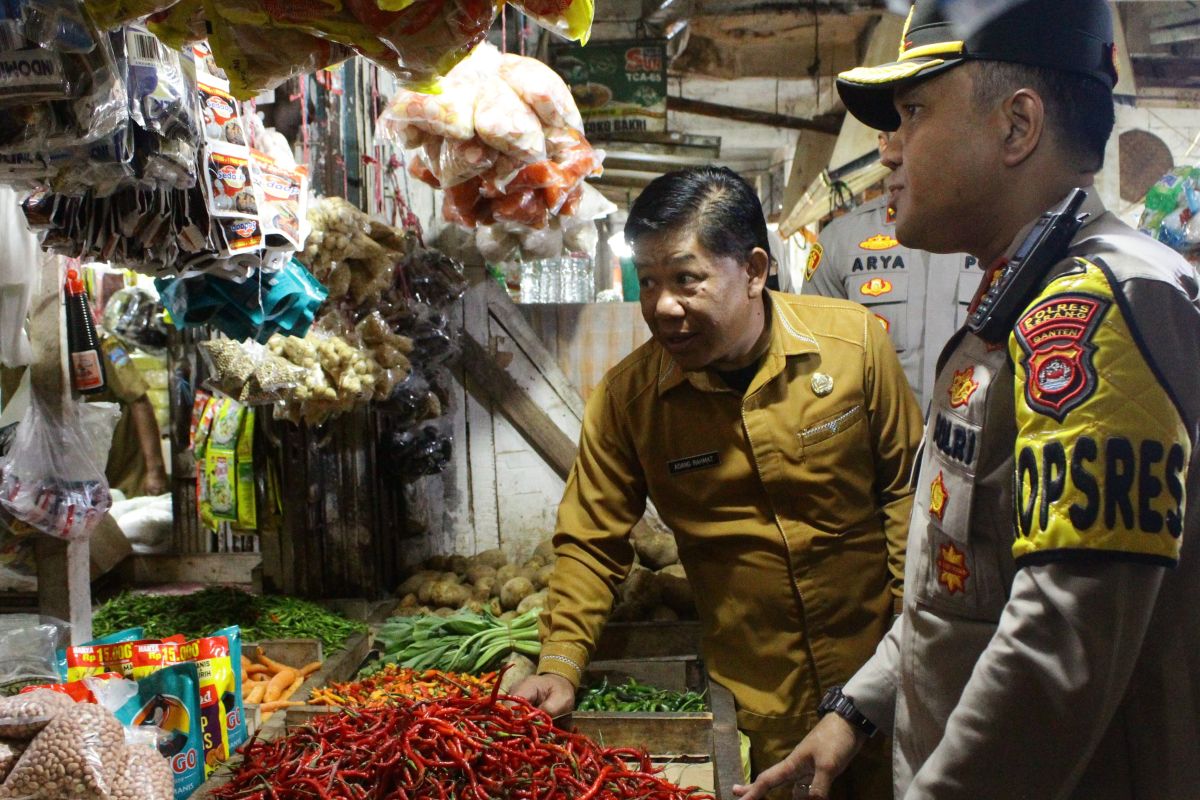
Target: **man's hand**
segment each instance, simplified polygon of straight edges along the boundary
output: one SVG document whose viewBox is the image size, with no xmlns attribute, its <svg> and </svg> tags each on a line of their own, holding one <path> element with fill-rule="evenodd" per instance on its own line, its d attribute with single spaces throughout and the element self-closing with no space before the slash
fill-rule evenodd
<svg viewBox="0 0 1200 800">
<path fill-rule="evenodd" d="M 810 798 L 821 800 L 828 798 L 833 780 L 845 770 L 866 740 L 866 735 L 835 714 L 827 714 L 784 760 L 762 772 L 750 786 L 734 785 L 733 794 L 741 800 L 758 800 L 780 785 L 794 781 L 793 798 Z"/>
<path fill-rule="evenodd" d="M 553 718 L 572 711 L 575 705 L 575 688 L 566 678 L 559 675 L 546 673 L 529 677 L 516 686 L 510 694 L 526 699 L 533 705 L 545 711 Z"/>
<path fill-rule="evenodd" d="M 165 469 L 160 466 L 158 469 L 148 469 L 141 483 L 140 489 L 143 495 L 150 496 L 158 496 L 163 494 L 168 491 L 168 486 L 169 482 Z"/>
</svg>

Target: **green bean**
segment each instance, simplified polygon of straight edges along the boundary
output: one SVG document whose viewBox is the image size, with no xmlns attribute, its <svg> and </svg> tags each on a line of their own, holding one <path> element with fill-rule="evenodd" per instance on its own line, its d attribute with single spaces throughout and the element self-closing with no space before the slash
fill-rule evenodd
<svg viewBox="0 0 1200 800">
<path fill-rule="evenodd" d="M 317 638 L 328 651 L 340 650 L 352 634 L 366 630 L 365 623 L 348 620 L 312 602 L 285 596 L 258 596 L 228 587 L 211 587 L 189 595 L 152 595 L 124 593 L 103 604 L 93 615 L 93 631 L 97 637 L 130 627 L 143 627 L 147 638 L 161 638 L 181 634 L 189 639 L 199 638 L 227 625 L 239 625 L 243 639 L 249 641 L 284 638 Z"/>
</svg>

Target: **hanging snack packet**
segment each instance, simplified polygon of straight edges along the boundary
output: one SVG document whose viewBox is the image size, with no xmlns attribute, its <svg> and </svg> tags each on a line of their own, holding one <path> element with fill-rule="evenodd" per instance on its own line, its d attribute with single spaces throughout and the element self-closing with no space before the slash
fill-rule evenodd
<svg viewBox="0 0 1200 800">
<path fill-rule="evenodd" d="M 226 714 L 225 722 L 230 752 L 234 752 L 248 740 L 248 734 L 245 722 L 245 712 L 242 691 L 242 649 L 240 628 L 236 625 L 216 630 L 211 638 L 224 637 L 228 643 L 228 656 L 233 677 L 232 692 L 228 691 L 222 695 L 222 701 Z"/>
<path fill-rule="evenodd" d="M 210 142 L 205 159 L 207 182 L 209 192 L 210 208 L 215 217 L 257 219 L 259 207 L 254 185 L 251 179 L 249 154 L 246 148 Z"/>
<path fill-rule="evenodd" d="M 261 187 L 263 201 L 261 217 L 267 248 L 303 249 L 304 239 L 302 227 L 306 212 L 307 196 L 307 171 L 303 169 L 288 169 L 278 164 L 269 156 L 257 150 L 251 150 L 253 173 Z"/>
<path fill-rule="evenodd" d="M 241 422 L 243 407 L 232 399 L 222 398 L 219 402 L 205 456 L 206 470 L 206 482 L 208 487 L 207 502 L 214 520 L 237 521 L 236 464 L 236 441 Z"/>
<path fill-rule="evenodd" d="M 174 774 L 175 800 L 187 800 L 205 780 L 202 729 L 202 717 L 200 709 L 200 679 L 197 664 L 188 662 L 170 665 L 138 681 L 138 701 L 130 712 L 124 708 L 117 713 L 118 719 L 128 727 L 142 727 L 156 730 L 158 735 L 157 746 L 159 753 L 169 760 Z"/>
<path fill-rule="evenodd" d="M 255 411 L 252 407 L 247 407 L 243 414 L 243 419 L 237 442 L 236 455 L 237 483 L 237 527 L 244 530 L 257 531 L 256 486 L 256 475 L 253 450 Z"/>
<path fill-rule="evenodd" d="M 237 102 L 220 81 L 214 78 L 204 78 L 198 77 L 197 88 L 200 109 L 202 133 L 210 143 L 223 143 L 240 146 L 246 146 L 245 131 Z"/>
<path fill-rule="evenodd" d="M 209 776 L 230 755 L 228 733 L 223 697 L 234 691 L 235 685 L 229 654 L 228 640 L 224 637 L 208 637 L 188 642 L 180 647 L 181 660 L 194 662 L 198 669 L 200 694 L 201 727 L 203 740 L 205 776 Z"/>
<path fill-rule="evenodd" d="M 135 680 L 139 680 L 157 671 L 180 661 L 179 648 L 182 643 L 182 637 L 172 637 L 172 639 L 159 642 L 153 641 L 143 641 L 134 643 L 131 659 L 132 664 L 131 677 Z"/>
</svg>

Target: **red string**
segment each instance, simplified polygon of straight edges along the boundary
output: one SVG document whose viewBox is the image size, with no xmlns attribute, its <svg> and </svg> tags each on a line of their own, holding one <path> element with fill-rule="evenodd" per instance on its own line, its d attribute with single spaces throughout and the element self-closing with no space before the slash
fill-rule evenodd
<svg viewBox="0 0 1200 800">
<path fill-rule="evenodd" d="M 502 53 L 507 53 L 507 36 L 506 11 L 507 3 L 504 3 L 501 7 L 501 23 L 502 25 L 501 46 Z"/>
</svg>

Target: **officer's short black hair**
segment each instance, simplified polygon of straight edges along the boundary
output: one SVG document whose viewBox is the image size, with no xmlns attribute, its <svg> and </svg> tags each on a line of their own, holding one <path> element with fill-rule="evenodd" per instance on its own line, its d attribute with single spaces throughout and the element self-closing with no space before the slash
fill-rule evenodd
<svg viewBox="0 0 1200 800">
<path fill-rule="evenodd" d="M 624 230 L 626 239 L 631 245 L 644 235 L 694 226 L 700 244 L 713 255 L 733 257 L 741 261 L 747 260 L 755 247 L 761 248 L 771 257 L 766 224 L 761 204 L 753 189 L 742 177 L 726 167 L 702 166 L 667 173 L 653 180 L 642 192 L 632 206 Z"/>
<path fill-rule="evenodd" d="M 1063 150 L 1075 159 L 1080 171 L 1095 172 L 1102 168 L 1107 143 L 1115 123 L 1115 111 L 1111 90 L 1098 79 L 1083 74 L 1016 63 L 995 61 L 972 61 L 974 86 L 973 97 L 977 109 L 988 109 L 1021 88 L 1033 89 L 1043 100 L 1047 128 L 1053 133 Z"/>
</svg>

